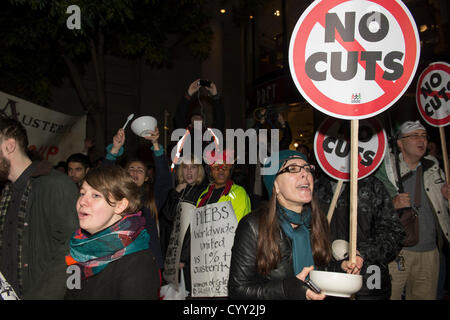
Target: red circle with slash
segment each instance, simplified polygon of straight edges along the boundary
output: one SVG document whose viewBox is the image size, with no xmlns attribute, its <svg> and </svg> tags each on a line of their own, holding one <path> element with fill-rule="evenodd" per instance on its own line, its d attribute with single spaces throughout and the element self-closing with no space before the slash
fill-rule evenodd
<svg viewBox="0 0 450 320">
<path fill-rule="evenodd" d="M 323 121 L 315 135 L 314 144 L 314 150 L 317 162 L 324 171 L 326 173 L 334 179 L 348 181 L 350 180 L 350 129 L 349 122 L 330 117 Z M 359 130 L 358 147 L 358 180 L 367 177 L 377 169 L 383 160 L 387 143 L 387 136 L 380 122 L 375 118 L 360 120 Z"/>
<path fill-rule="evenodd" d="M 416 90 L 416 102 L 419 112 L 423 118 L 429 125 L 437 127 L 444 127 L 450 123 L 450 65 L 445 62 L 436 62 L 429 65 L 421 74 L 418 80 Z"/>
<path fill-rule="evenodd" d="M 330 116 L 346 119 L 364 119 L 378 114 L 392 106 L 403 94 L 411 83 L 418 65 L 420 53 L 420 43 L 417 29 L 414 19 L 405 5 L 400 0 L 373 0 L 369 1 L 353 0 L 315 0 L 305 11 L 297 22 L 291 38 L 289 50 L 289 64 L 292 78 L 297 88 L 307 101 L 314 107 Z M 389 30 L 386 34 L 384 39 L 372 42 L 363 37 L 358 24 L 367 12 L 373 12 L 387 21 Z M 344 40 L 337 28 L 335 32 L 334 41 L 327 41 L 325 36 L 327 28 L 327 13 L 336 14 L 342 24 L 348 27 L 345 21 L 347 12 L 354 12 L 355 16 L 353 40 Z M 358 52 L 358 59 L 353 68 L 357 70 L 354 77 L 348 80 L 336 79 L 331 74 L 333 53 L 339 51 L 341 55 L 341 69 L 345 67 L 345 56 L 353 52 Z M 312 54 L 322 53 L 327 55 L 326 62 L 322 60 L 315 64 L 316 71 L 326 74 L 326 80 L 311 79 L 310 73 L 306 72 Z M 388 80 L 391 66 L 385 62 L 389 52 L 396 52 L 400 59 L 389 61 L 402 70 L 401 76 L 393 80 Z M 362 55 L 377 54 L 381 52 L 380 60 L 369 66 L 368 60 L 363 60 Z M 373 69 L 373 80 L 368 75 L 369 69 Z"/>
</svg>

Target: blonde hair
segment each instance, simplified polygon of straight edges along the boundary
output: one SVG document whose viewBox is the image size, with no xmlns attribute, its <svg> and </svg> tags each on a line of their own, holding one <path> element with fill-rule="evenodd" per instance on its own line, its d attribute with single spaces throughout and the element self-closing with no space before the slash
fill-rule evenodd
<svg viewBox="0 0 450 320">
<path fill-rule="evenodd" d="M 195 185 L 198 185 L 202 183 L 206 175 L 202 164 L 195 164 L 194 162 L 195 158 L 192 154 L 191 161 L 192 162 L 187 162 L 185 163 L 184 161 L 178 166 L 176 171 L 178 182 L 179 183 L 186 183 L 186 182 L 183 176 L 183 167 L 189 164 L 191 164 L 197 167 L 198 169 L 198 173 L 197 178 L 195 181 Z"/>
</svg>

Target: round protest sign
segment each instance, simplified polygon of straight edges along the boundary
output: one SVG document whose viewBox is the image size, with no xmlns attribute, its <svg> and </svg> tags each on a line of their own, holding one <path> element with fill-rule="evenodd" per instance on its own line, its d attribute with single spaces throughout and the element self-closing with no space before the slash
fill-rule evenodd
<svg viewBox="0 0 450 320">
<path fill-rule="evenodd" d="M 401 97 L 413 79 L 418 64 L 420 52 L 420 43 L 416 25 L 410 12 L 400 0 L 374 0 L 370 1 L 352 0 L 316 0 L 305 11 L 297 22 L 291 38 L 289 50 L 289 64 L 292 78 L 299 91 L 311 105 L 330 116 L 346 119 L 362 119 L 371 117 L 387 109 Z"/>
<path fill-rule="evenodd" d="M 346 122 L 330 117 L 325 120 L 321 125 L 315 135 L 314 148 L 316 159 L 322 169 L 330 176 L 338 180 L 350 181 L 350 128 Z M 362 120 L 359 128 L 358 141 L 358 180 L 366 177 L 376 170 L 383 160 L 387 142 L 387 138 L 386 134 L 378 120 L 371 118 Z"/>
<path fill-rule="evenodd" d="M 416 101 L 418 109 L 422 117 L 429 125 L 437 127 L 444 127 L 450 123 L 450 71 L 450 65 L 445 62 L 436 62 L 431 64 L 423 71 L 418 80 L 416 91 Z"/>
</svg>

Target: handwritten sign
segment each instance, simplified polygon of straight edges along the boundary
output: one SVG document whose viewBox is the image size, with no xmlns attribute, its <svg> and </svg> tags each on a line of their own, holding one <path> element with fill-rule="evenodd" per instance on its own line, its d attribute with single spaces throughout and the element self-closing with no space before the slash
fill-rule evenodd
<svg viewBox="0 0 450 320">
<path fill-rule="evenodd" d="M 228 296 L 228 283 L 231 255 L 231 250 L 233 245 L 235 232 L 237 225 L 237 220 L 231 202 L 227 201 L 207 205 L 196 209 L 191 221 L 191 265 L 192 297 L 224 297 Z"/>
</svg>

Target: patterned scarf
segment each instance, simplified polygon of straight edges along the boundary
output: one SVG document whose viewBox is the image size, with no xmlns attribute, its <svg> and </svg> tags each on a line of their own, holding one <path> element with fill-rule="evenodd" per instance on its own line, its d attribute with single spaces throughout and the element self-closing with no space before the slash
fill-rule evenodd
<svg viewBox="0 0 450 320">
<path fill-rule="evenodd" d="M 149 247 L 149 241 L 150 237 L 145 229 L 145 219 L 140 211 L 139 213 L 126 215 L 120 221 L 109 227 L 93 235 L 88 235 L 79 228 L 72 236 L 70 242 L 70 255 L 66 256 L 66 261 L 67 265 L 78 265 L 81 269 L 82 279 L 88 278 L 98 273 L 102 270 L 111 262 L 117 260 L 126 255 L 150 248 Z"/>
<path fill-rule="evenodd" d="M 282 229 L 288 238 L 292 240 L 293 244 L 292 250 L 294 271 L 296 275 L 302 271 L 304 267 L 308 267 L 314 264 L 310 240 L 310 234 L 309 229 L 311 221 L 311 209 L 309 206 L 300 214 L 280 206 L 278 206 L 277 210 L 279 222 Z M 299 226 L 294 229 L 291 224 L 291 223 Z"/>
</svg>

